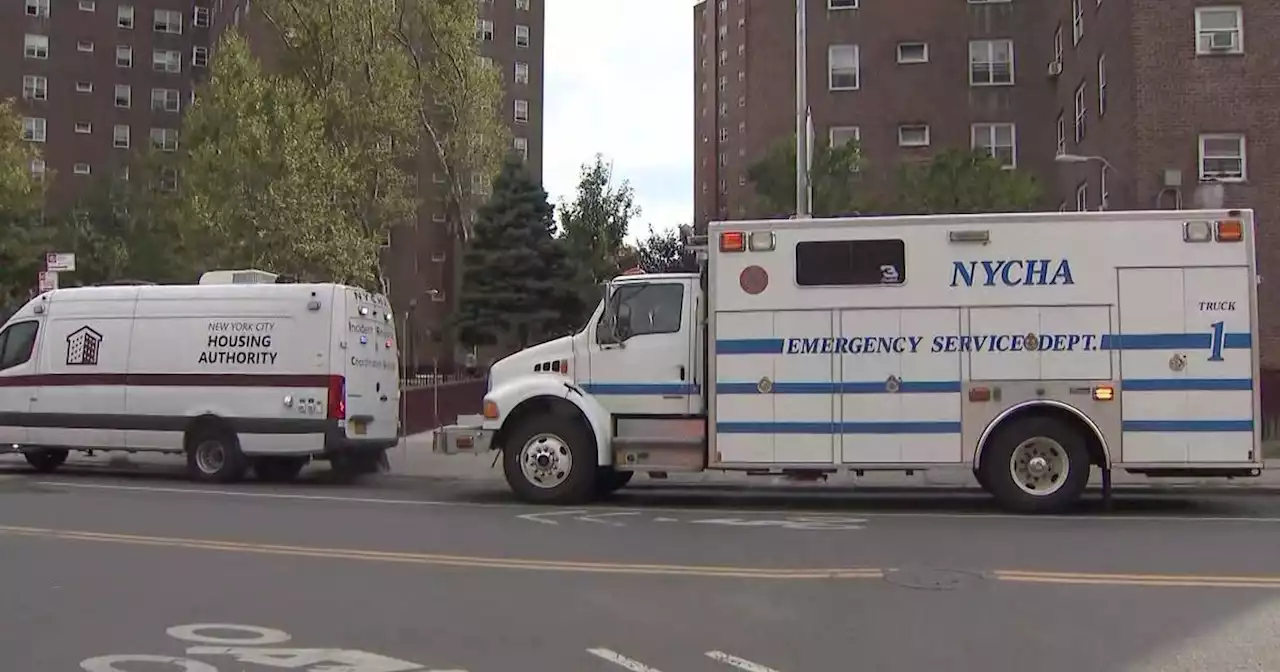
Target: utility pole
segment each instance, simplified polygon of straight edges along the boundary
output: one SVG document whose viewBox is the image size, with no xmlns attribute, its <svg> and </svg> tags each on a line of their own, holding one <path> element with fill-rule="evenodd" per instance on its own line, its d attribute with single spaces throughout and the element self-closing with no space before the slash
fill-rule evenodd
<svg viewBox="0 0 1280 672">
<path fill-rule="evenodd" d="M 807 16 L 806 8 L 807 0 L 796 0 L 796 218 L 804 218 L 811 217 L 811 193 L 809 177 L 810 168 L 809 125 L 809 113 L 807 95 Z"/>
</svg>

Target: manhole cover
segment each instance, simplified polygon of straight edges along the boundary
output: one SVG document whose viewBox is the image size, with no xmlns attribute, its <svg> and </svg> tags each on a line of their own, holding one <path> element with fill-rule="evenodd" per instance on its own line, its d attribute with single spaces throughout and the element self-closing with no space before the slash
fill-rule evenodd
<svg viewBox="0 0 1280 672">
<path fill-rule="evenodd" d="M 908 588 L 922 590 L 954 590 L 976 581 L 980 581 L 983 577 L 980 573 L 946 569 L 910 568 L 889 571 L 885 575 L 885 580 L 892 584 Z"/>
</svg>

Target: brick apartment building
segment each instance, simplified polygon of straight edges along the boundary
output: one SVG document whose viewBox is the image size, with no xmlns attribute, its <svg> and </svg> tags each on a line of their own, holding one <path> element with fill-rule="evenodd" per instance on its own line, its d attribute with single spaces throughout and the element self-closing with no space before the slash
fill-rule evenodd
<svg viewBox="0 0 1280 672">
<path fill-rule="evenodd" d="M 1196 207 L 1204 184 L 1221 184 L 1225 206 L 1254 207 L 1259 224 L 1257 247 L 1262 274 L 1280 276 L 1280 233 L 1270 224 L 1280 217 L 1280 44 L 1268 37 L 1280 29 L 1280 1 L 1256 0 L 808 0 L 808 97 L 816 131 L 836 142 L 859 139 L 865 159 L 868 189 L 886 190 L 895 165 L 953 147 L 977 147 L 1038 176 L 1046 187 L 1044 209 L 1080 210 Z M 794 3 L 780 0 L 707 0 L 694 7 L 695 108 L 695 221 L 752 216 L 752 190 L 745 172 L 772 144 L 794 134 L 795 38 Z M 1270 367 L 1280 367 L 1280 294 L 1261 292 L 1262 359 Z M 1054 160 L 1059 154 L 1086 158 L 1076 161 Z"/>
<path fill-rule="evenodd" d="M 16 0 L 0 5 L 0 60 L 0 98 L 17 98 L 24 118 L 24 137 L 41 145 L 44 160 L 31 167 L 35 171 L 57 171 L 50 197 L 50 210 L 70 204 L 97 175 L 127 176 L 127 151 L 145 141 L 177 149 L 181 115 L 205 76 L 218 35 L 230 25 L 240 25 L 251 41 L 261 44 L 268 33 L 253 21 L 251 0 L 77 0 Z M 455 264 L 458 246 L 446 230 L 434 175 L 419 176 L 424 205 L 415 224 L 395 228 L 387 250 L 387 266 L 396 312 L 411 317 L 410 333 L 401 335 L 417 365 L 429 369 L 436 356 L 445 370 L 452 366 L 454 345 L 440 336 L 455 305 L 460 268 Z M 545 0 L 478 0 L 477 39 L 484 55 L 502 70 L 507 85 L 504 106 L 513 134 L 513 150 L 525 156 L 534 177 L 542 179 Z M 488 186 L 477 182 L 472 189 L 481 198 Z"/>
</svg>

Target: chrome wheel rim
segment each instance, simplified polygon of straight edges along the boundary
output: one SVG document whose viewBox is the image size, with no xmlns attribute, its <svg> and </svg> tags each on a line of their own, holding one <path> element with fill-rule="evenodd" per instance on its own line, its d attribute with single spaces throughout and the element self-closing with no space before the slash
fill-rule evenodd
<svg viewBox="0 0 1280 672">
<path fill-rule="evenodd" d="M 1019 489 L 1032 496 L 1041 497 L 1052 495 L 1063 487 L 1070 472 L 1070 463 L 1066 451 L 1060 443 L 1048 437 L 1033 437 L 1025 440 L 1014 449 L 1010 459 L 1010 472 L 1012 479 Z"/>
<path fill-rule="evenodd" d="M 555 488 L 563 484 L 571 472 L 573 464 L 572 455 L 566 442 L 558 436 L 548 433 L 542 433 L 534 436 L 527 441 L 520 451 L 519 458 L 522 474 L 527 481 L 537 487 L 545 489 Z"/>
<path fill-rule="evenodd" d="M 210 440 L 200 443 L 197 447 L 195 453 L 197 466 L 201 472 L 208 474 L 216 473 L 222 469 L 226 463 L 226 450 L 220 441 Z"/>
</svg>

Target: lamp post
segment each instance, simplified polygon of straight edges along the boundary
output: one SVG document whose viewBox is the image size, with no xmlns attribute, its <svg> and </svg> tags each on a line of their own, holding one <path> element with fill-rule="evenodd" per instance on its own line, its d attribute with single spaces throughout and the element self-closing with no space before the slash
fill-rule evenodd
<svg viewBox="0 0 1280 672">
<path fill-rule="evenodd" d="M 1094 162 L 1102 164 L 1108 171 L 1117 172 L 1108 160 L 1102 156 L 1080 155 L 1063 153 L 1055 156 L 1055 162 L 1062 163 L 1087 163 Z"/>
<path fill-rule="evenodd" d="M 812 194 L 810 182 L 811 147 L 809 133 L 810 121 L 807 94 L 807 0 L 796 0 L 796 178 L 796 210 L 795 215 L 797 219 L 810 217 L 812 206 L 811 202 Z"/>
</svg>

